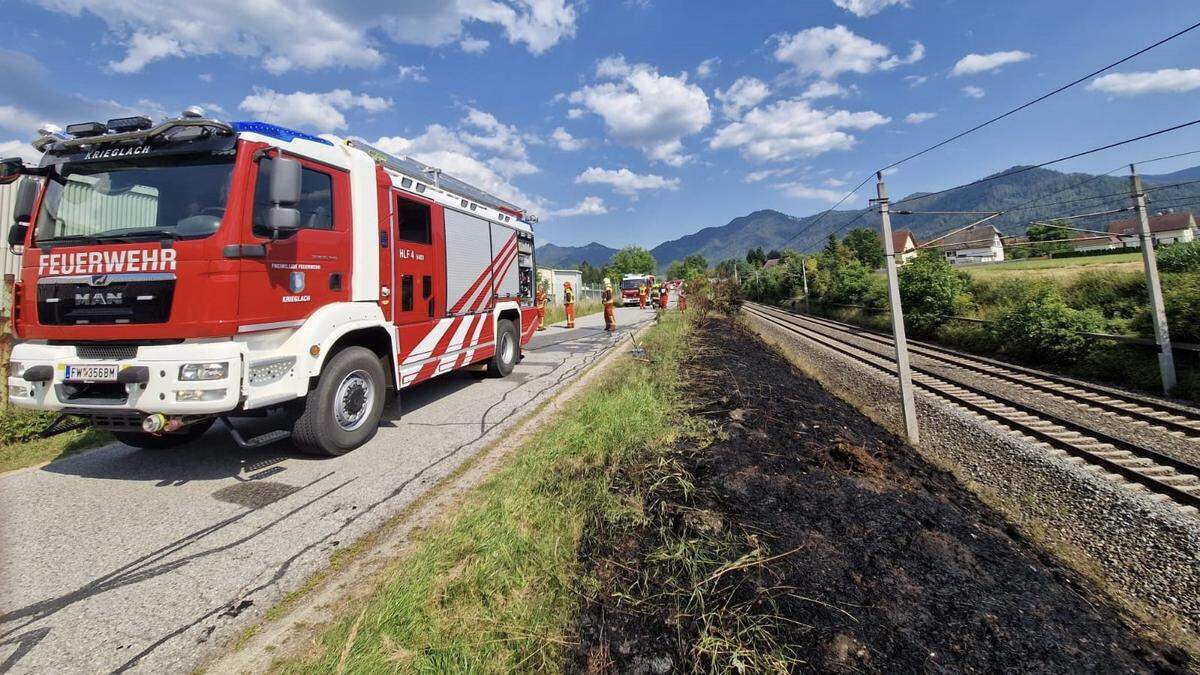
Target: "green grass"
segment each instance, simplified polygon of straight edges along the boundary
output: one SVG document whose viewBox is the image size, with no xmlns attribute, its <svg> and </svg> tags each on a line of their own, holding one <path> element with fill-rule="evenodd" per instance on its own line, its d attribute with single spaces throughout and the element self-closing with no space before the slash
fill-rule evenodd
<svg viewBox="0 0 1200 675">
<path fill-rule="evenodd" d="M 0 473 L 59 459 L 112 441 L 110 434 L 89 428 L 43 439 L 35 435 L 55 418 L 55 414 L 12 409 L 0 410 Z"/>
<path fill-rule="evenodd" d="M 577 551 L 585 525 L 596 514 L 626 510 L 611 488 L 617 468 L 637 457 L 668 446 L 678 435 L 679 362 L 684 353 L 689 324 L 685 317 L 670 313 L 640 341 L 650 359 L 624 358 L 517 449 L 497 473 L 465 497 L 461 506 L 444 522 L 421 533 L 409 553 L 392 562 L 380 587 L 365 601 L 338 608 L 337 618 L 320 632 L 308 652 L 276 664 L 272 670 L 290 673 L 331 672 L 558 672 L 580 596 Z"/>
<path fill-rule="evenodd" d="M 1053 259 L 1039 259 L 1017 260 L 999 263 L 964 266 L 960 268 L 974 276 L 989 276 L 1020 272 L 1037 272 L 1038 276 L 1069 277 L 1091 268 L 1103 267 L 1107 269 L 1128 270 L 1141 269 L 1141 253 L 1134 252 L 1099 256 Z"/>
<path fill-rule="evenodd" d="M 599 301 L 576 302 L 576 318 L 600 312 L 603 310 L 603 304 Z M 546 312 L 546 326 L 561 322 L 566 320 L 565 308 L 561 305 L 548 305 Z"/>
</svg>

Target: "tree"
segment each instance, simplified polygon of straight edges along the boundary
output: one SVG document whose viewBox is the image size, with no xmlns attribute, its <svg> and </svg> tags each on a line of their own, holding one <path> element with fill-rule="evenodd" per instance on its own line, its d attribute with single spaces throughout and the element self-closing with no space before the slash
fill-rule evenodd
<svg viewBox="0 0 1200 675">
<path fill-rule="evenodd" d="M 874 230 L 866 228 L 854 228 L 849 231 L 843 240 L 842 244 L 851 251 L 856 259 L 871 269 L 877 269 L 883 267 L 885 260 L 884 248 L 879 236 Z"/>
<path fill-rule="evenodd" d="M 657 268 L 657 262 L 649 251 L 639 246 L 626 246 L 616 253 L 604 269 L 604 273 L 615 283 L 619 282 L 624 274 L 653 274 Z"/>
<path fill-rule="evenodd" d="M 924 250 L 912 261 L 900 268 L 898 275 L 900 294 L 907 324 L 918 334 L 928 334 L 970 304 L 969 279 L 965 273 L 954 269 L 946 259 L 936 251 Z"/>
<path fill-rule="evenodd" d="M 782 257 L 782 253 L 776 249 L 772 249 L 767 253 L 766 257 L 768 260 L 775 259 L 779 259 Z"/>
<path fill-rule="evenodd" d="M 579 267 L 582 278 L 582 283 L 586 285 L 593 286 L 602 283 L 602 273 L 601 269 L 594 266 L 585 260 L 581 262 Z"/>
<path fill-rule="evenodd" d="M 761 246 L 748 250 L 746 257 L 746 262 L 755 267 L 760 267 L 764 265 L 767 259 L 767 258 Z"/>
<path fill-rule="evenodd" d="M 1041 223 L 1030 226 L 1026 231 L 1031 243 L 1031 254 L 1038 255 L 1049 255 L 1057 251 L 1070 250 L 1069 244 L 1060 240 L 1072 238 L 1074 231 L 1070 229 L 1066 221 L 1056 220 L 1049 223 Z M 1056 242 L 1054 243 L 1033 243 L 1035 242 Z"/>
</svg>

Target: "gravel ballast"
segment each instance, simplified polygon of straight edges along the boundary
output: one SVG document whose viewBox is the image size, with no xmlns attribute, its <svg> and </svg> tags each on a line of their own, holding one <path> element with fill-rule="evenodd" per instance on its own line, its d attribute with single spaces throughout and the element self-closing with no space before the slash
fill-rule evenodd
<svg viewBox="0 0 1200 675">
<path fill-rule="evenodd" d="M 1101 583 L 1109 592 L 1156 619 L 1160 626 L 1179 628 L 1191 638 L 1200 627 L 1200 518 L 1182 511 L 1172 502 L 1102 473 L 1078 459 L 1000 427 L 976 415 L 918 391 L 917 408 L 921 434 L 920 452 L 930 461 L 950 471 L 986 501 L 1007 514 L 1024 531 L 1081 572 Z M 743 322 L 807 373 L 885 427 L 897 432 L 903 430 L 895 378 L 856 362 L 771 323 L 742 312 Z"/>
</svg>

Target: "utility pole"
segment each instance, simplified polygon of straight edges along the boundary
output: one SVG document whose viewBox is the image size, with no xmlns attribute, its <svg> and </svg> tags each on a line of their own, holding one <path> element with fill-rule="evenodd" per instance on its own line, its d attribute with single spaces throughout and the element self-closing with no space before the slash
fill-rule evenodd
<svg viewBox="0 0 1200 675">
<path fill-rule="evenodd" d="M 919 433 L 903 316 L 898 281 L 897 270 L 890 218 L 888 196 L 881 171 L 877 175 L 877 204 L 880 213 L 882 234 L 885 256 L 891 318 L 893 330 L 902 409 L 907 439 L 912 445 L 919 444 Z"/>
<path fill-rule="evenodd" d="M 1176 374 L 1160 280 L 1146 206 L 1145 194 L 1135 165 L 1131 164 L 1131 187 L 1134 206 L 1138 216 L 1139 238 L 1144 265 L 1147 287 L 1149 291 L 1151 307 L 1151 316 L 1155 337 L 1159 350 L 1158 357 L 1164 395 L 1170 396 L 1176 385 Z"/>
<path fill-rule="evenodd" d="M 807 279 L 806 262 L 806 258 L 802 256 L 801 259 L 803 286 L 805 306 L 805 313 L 810 314 L 811 312 L 809 304 L 809 291 Z"/>
</svg>

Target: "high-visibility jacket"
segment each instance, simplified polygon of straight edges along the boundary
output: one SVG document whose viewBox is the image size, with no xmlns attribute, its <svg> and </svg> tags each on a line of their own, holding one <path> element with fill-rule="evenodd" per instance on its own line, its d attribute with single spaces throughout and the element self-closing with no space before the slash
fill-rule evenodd
<svg viewBox="0 0 1200 675">
<path fill-rule="evenodd" d="M 611 288 L 604 288 L 602 295 L 602 300 L 603 304 L 608 305 L 614 304 L 613 296 L 613 292 Z"/>
<path fill-rule="evenodd" d="M 571 288 L 565 287 L 563 293 L 563 298 L 564 304 L 571 304 L 575 302 L 574 293 Z"/>
</svg>

